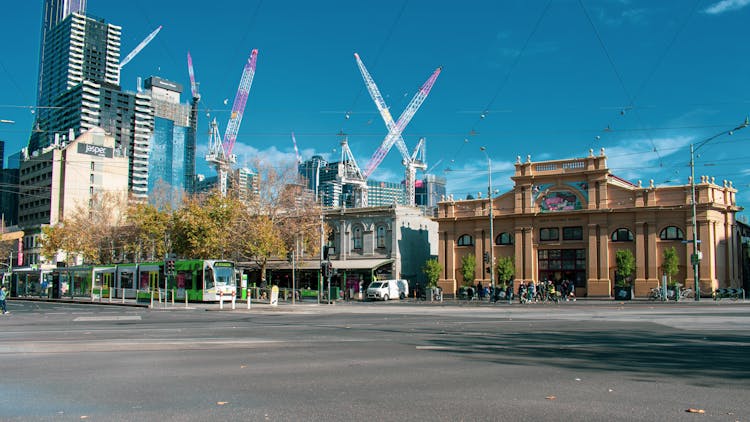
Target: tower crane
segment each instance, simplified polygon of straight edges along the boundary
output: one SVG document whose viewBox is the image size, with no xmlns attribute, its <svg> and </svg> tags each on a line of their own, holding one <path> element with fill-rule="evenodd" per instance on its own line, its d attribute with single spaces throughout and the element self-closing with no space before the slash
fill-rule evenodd
<svg viewBox="0 0 750 422">
<path fill-rule="evenodd" d="M 403 158 L 402 163 L 405 167 L 405 179 L 407 199 L 407 205 L 415 206 L 415 199 L 416 169 L 425 170 L 426 166 L 424 155 L 425 139 L 421 138 L 411 155 L 402 137 L 403 131 L 429 94 L 442 69 L 438 67 L 432 74 L 415 95 L 397 121 L 395 123 L 389 110 L 377 86 L 357 53 L 355 53 L 355 58 L 369 93 L 380 113 L 389 131 L 381 146 L 376 150 L 368 163 L 363 175 L 366 179 L 377 167 L 395 143 Z"/>
<path fill-rule="evenodd" d="M 296 158 L 296 164 L 300 165 L 303 161 L 301 156 L 300 156 L 294 133 L 295 132 L 291 132 L 291 137 L 293 142 L 294 150 Z"/>
<path fill-rule="evenodd" d="M 205 159 L 216 168 L 217 172 L 221 195 L 226 196 L 227 192 L 228 176 L 232 164 L 236 163 L 236 156 L 232 153 L 235 143 L 254 76 L 255 72 L 258 49 L 253 49 L 243 71 L 233 105 L 230 117 L 222 140 L 219 134 L 218 126 L 215 119 L 213 120 L 209 138 L 209 149 Z M 191 78 L 191 89 L 193 89 L 193 81 Z M 196 91 L 193 95 L 197 94 L 197 86 Z"/>
<path fill-rule="evenodd" d="M 189 122 L 192 133 L 193 139 L 197 138 L 198 128 L 198 104 L 200 100 L 200 94 L 199 94 L 194 72 L 192 58 L 188 51 L 187 56 L 188 70 L 190 81 L 192 98 L 190 112 L 190 118 Z M 191 142 L 187 150 L 189 155 L 190 161 L 194 163 L 195 161 L 195 142 Z M 188 180 L 187 187 L 189 192 L 193 192 L 194 190 L 195 177 L 194 176 L 195 170 L 193 165 L 192 171 L 193 177 Z"/>
<path fill-rule="evenodd" d="M 162 28 L 161 25 L 152 32 L 140 43 L 120 62 L 119 67 L 120 70 L 136 56 L 142 50 L 153 40 Z"/>
<path fill-rule="evenodd" d="M 198 91 L 198 87 L 196 82 L 195 77 L 192 59 L 189 51 L 187 57 L 188 69 L 191 87 L 191 94 L 193 99 L 200 99 L 200 95 Z"/>
</svg>

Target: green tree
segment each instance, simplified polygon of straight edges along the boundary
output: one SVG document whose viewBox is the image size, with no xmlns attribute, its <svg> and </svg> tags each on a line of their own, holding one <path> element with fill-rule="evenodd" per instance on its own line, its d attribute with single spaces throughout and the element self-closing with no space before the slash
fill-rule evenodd
<svg viewBox="0 0 750 422">
<path fill-rule="evenodd" d="M 165 254 L 171 252 L 171 246 L 173 234 L 173 217 L 171 207 L 167 206 L 162 209 L 147 203 L 135 203 L 128 210 L 128 224 L 132 231 L 130 242 L 128 242 L 127 249 L 136 261 L 151 260 L 161 260 Z"/>
<path fill-rule="evenodd" d="M 252 215 L 246 211 L 240 218 L 240 225 L 244 231 L 242 235 L 238 236 L 236 246 L 240 259 L 254 261 L 259 268 L 262 280 L 265 280 L 267 264 L 271 258 L 283 256 L 287 249 L 284 241 L 274 224 L 272 219 L 266 215 Z"/>
<path fill-rule="evenodd" d="M 244 205 L 232 196 L 222 197 L 217 191 L 205 196 L 196 196 L 186 199 L 182 208 L 176 211 L 173 216 L 173 235 L 172 243 L 174 251 L 180 256 L 187 258 L 205 259 L 216 258 L 233 258 L 233 247 L 239 234 L 236 232 L 238 216 Z"/>
<path fill-rule="evenodd" d="M 513 257 L 500 257 L 497 261 L 495 269 L 497 273 L 498 277 L 499 284 L 503 286 L 507 286 L 508 281 L 515 275 L 515 266 Z"/>
<path fill-rule="evenodd" d="M 474 254 L 470 253 L 468 255 L 464 256 L 461 260 L 460 272 L 464 280 L 462 284 L 466 287 L 472 286 L 475 279 L 476 258 Z"/>
<path fill-rule="evenodd" d="M 426 261 L 422 269 L 422 270 L 426 277 L 428 282 L 427 287 L 432 288 L 437 287 L 437 284 L 441 271 L 442 273 L 443 267 L 435 257 Z"/>
<path fill-rule="evenodd" d="M 123 210 L 125 209 L 126 199 L 125 195 L 115 192 L 105 192 L 93 196 L 88 204 L 78 204 L 70 215 L 54 226 L 42 229 L 45 236 L 41 238 L 42 254 L 50 260 L 59 252 L 64 252 L 68 263 L 73 265 L 77 257 L 81 257 L 84 263 L 95 264 L 113 263 L 118 257 L 118 252 L 122 250 L 128 235 L 128 231 L 125 221 Z"/>
<path fill-rule="evenodd" d="M 629 249 L 621 249 L 616 251 L 615 259 L 617 268 L 616 271 L 616 285 L 622 287 L 629 286 L 631 282 L 630 278 L 633 274 L 635 270 L 635 258 Z"/>
<path fill-rule="evenodd" d="M 672 277 L 678 273 L 679 269 L 679 260 L 676 249 L 673 245 L 672 247 L 668 248 L 663 251 L 662 262 L 662 268 L 664 272 L 667 276 L 668 281 L 668 285 L 674 286 L 676 282 L 672 280 Z"/>
</svg>

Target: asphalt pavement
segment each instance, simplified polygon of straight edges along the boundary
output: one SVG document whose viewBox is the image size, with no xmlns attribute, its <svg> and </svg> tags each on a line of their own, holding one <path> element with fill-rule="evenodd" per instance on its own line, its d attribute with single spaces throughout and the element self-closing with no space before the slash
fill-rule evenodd
<svg viewBox="0 0 750 422">
<path fill-rule="evenodd" d="M 222 420 L 471 420 L 680 421 L 687 420 L 750 421 L 750 305 L 741 301 L 665 303 L 645 302 L 583 301 L 554 304 L 512 304 L 374 302 L 327 305 L 312 302 L 274 307 L 263 304 L 221 310 L 214 304 L 148 308 L 55 302 L 9 300 L 10 315 L 0 316 L 0 419 L 15 421 L 40 420 L 189 421 Z"/>
</svg>

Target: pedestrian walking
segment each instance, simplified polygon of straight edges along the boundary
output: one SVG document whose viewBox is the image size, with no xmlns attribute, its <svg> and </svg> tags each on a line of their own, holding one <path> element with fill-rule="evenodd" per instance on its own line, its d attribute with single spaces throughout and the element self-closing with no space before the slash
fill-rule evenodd
<svg viewBox="0 0 750 422">
<path fill-rule="evenodd" d="M 2 314 L 6 314 L 10 313 L 7 310 L 6 304 L 7 290 L 5 286 L 3 286 L 0 290 L 0 310 L 2 310 Z"/>
</svg>

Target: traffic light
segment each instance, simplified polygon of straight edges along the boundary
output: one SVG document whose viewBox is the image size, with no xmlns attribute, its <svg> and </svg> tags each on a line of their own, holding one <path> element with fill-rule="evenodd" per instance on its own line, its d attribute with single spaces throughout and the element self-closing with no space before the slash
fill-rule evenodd
<svg viewBox="0 0 750 422">
<path fill-rule="evenodd" d="M 490 259 L 489 252 L 484 252 L 484 256 L 483 254 L 484 259 L 484 263 L 489 263 Z"/>
<path fill-rule="evenodd" d="M 324 278 L 328 278 L 332 276 L 333 274 L 333 269 L 331 261 L 321 262 L 321 272 Z"/>
<path fill-rule="evenodd" d="M 175 270 L 175 260 L 171 259 L 165 261 L 166 267 L 166 273 L 169 274 L 174 274 Z"/>
</svg>

